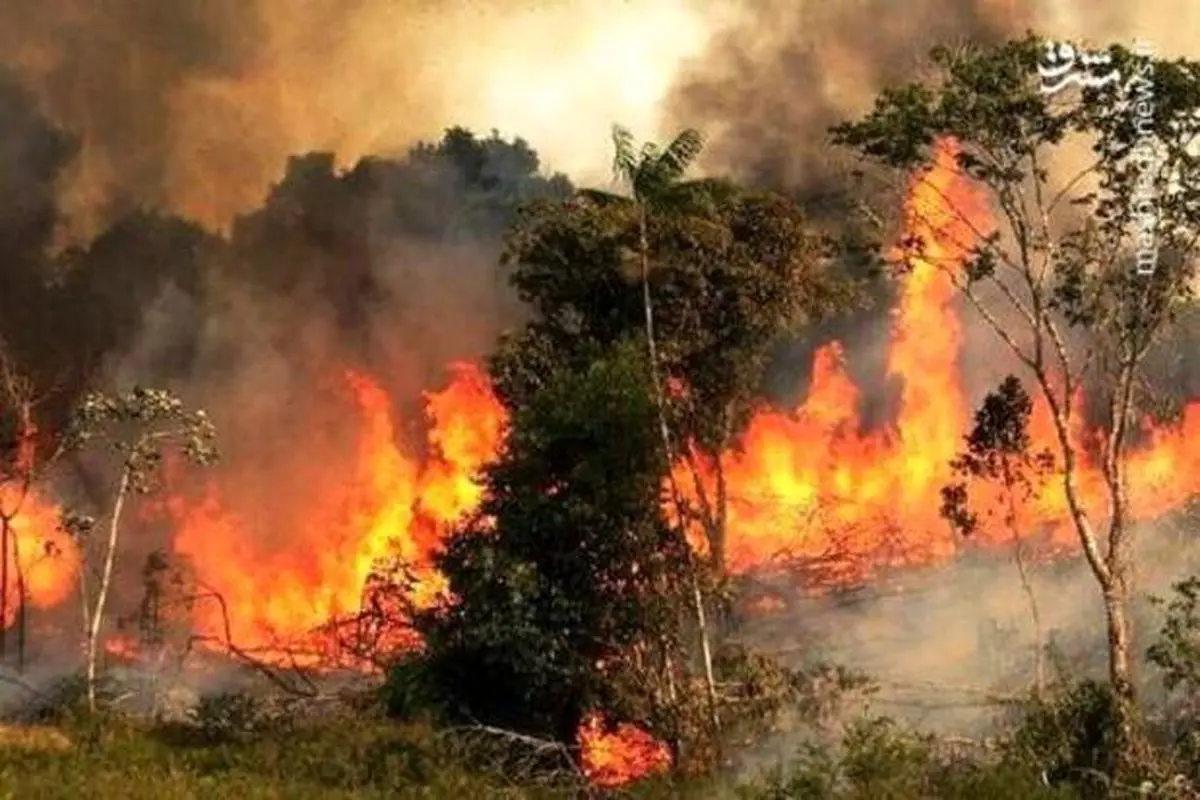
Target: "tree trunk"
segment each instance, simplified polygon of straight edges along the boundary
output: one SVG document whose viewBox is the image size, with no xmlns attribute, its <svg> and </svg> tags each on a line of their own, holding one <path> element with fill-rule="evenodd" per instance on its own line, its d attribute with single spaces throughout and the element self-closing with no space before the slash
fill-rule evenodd
<svg viewBox="0 0 1200 800">
<path fill-rule="evenodd" d="M 1044 634 L 1039 607 L 1034 589 L 1024 561 L 1023 548 L 1018 532 L 1014 529 L 1014 558 L 1023 590 L 1026 595 L 1033 628 L 1035 653 L 1034 662 L 1034 682 L 1035 696 L 1041 698 L 1045 691 L 1045 653 Z"/>
<path fill-rule="evenodd" d="M 98 649 L 105 608 L 115 561 L 121 517 L 130 482 L 130 470 L 127 466 L 123 471 L 112 511 L 101 579 L 95 603 L 90 613 L 90 628 L 87 641 L 87 696 L 89 708 L 92 712 L 96 712 L 96 689 Z"/>
<path fill-rule="evenodd" d="M 638 202 L 639 244 L 645 325 L 651 382 L 659 418 L 660 429 L 669 471 L 675 464 L 674 451 L 666 410 L 666 399 L 659 373 L 659 366 L 653 321 L 653 307 L 649 283 L 649 264 L 647 218 L 645 204 Z M 686 516 L 677 497 L 680 531 L 685 551 L 688 555 L 696 619 L 699 633 L 710 711 L 710 720 L 714 740 L 721 730 L 709 630 L 703 595 L 686 533 Z"/>
<path fill-rule="evenodd" d="M 1012 539 L 1014 561 L 1022 588 L 1026 596 L 1033 628 L 1034 640 L 1034 689 L 1035 697 L 1040 698 L 1045 694 L 1045 656 L 1044 635 L 1036 593 L 1025 563 L 1023 543 L 1021 537 L 1021 521 L 1018 511 L 1016 495 L 1018 480 L 1017 474 L 1009 464 L 1005 463 L 1003 470 L 1003 477 L 1008 506 L 1006 520 Z"/>
<path fill-rule="evenodd" d="M 19 674 L 24 672 L 26 660 L 28 591 L 24 567 L 21 561 L 20 541 L 18 537 L 12 536 L 12 544 L 13 564 L 15 571 L 17 596 L 16 623 L 17 647 L 17 670 Z"/>
<path fill-rule="evenodd" d="M 1109 677 L 1114 697 L 1117 733 L 1118 759 L 1118 770 L 1123 773 L 1136 754 L 1138 744 L 1136 692 L 1132 672 L 1131 643 L 1131 628 L 1128 616 L 1128 597 L 1123 580 L 1104 590 L 1102 595 L 1105 609 L 1107 641 L 1109 653 Z"/>
<path fill-rule="evenodd" d="M 7 658 L 7 644 L 9 605 L 9 577 L 8 573 L 11 531 L 11 521 L 9 516 L 0 510 L 0 661 Z"/>
</svg>

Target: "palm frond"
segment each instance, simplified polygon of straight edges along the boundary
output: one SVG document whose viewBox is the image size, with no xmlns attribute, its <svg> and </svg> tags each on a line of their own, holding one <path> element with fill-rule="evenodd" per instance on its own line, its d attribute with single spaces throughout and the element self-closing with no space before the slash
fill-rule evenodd
<svg viewBox="0 0 1200 800">
<path fill-rule="evenodd" d="M 616 179 L 632 185 L 635 179 L 639 164 L 639 160 L 633 135 L 626 127 L 615 124 L 612 127 L 612 140 L 614 148 L 614 157 L 612 165 L 613 174 Z"/>
<path fill-rule="evenodd" d="M 630 198 L 620 194 L 603 190 L 582 188 L 577 190 L 576 195 L 598 206 L 605 207 L 624 204 L 631 202 Z"/>
<path fill-rule="evenodd" d="M 673 209 L 689 212 L 713 212 L 734 194 L 734 187 L 726 180 L 708 178 L 669 184 L 664 187 L 658 203 L 666 209 Z"/>
<path fill-rule="evenodd" d="M 685 129 L 668 145 L 663 149 L 657 159 L 661 173 L 668 182 L 678 181 L 699 156 L 705 144 L 702 136 L 696 129 Z"/>
</svg>

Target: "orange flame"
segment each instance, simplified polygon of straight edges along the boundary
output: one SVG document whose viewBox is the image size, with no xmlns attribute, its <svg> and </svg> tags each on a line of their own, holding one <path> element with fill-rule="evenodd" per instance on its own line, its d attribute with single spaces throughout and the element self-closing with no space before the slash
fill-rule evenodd
<svg viewBox="0 0 1200 800">
<path fill-rule="evenodd" d="M 52 608 L 67 599 L 75 587 L 73 577 L 79 560 L 75 544 L 61 527 L 57 508 L 38 495 L 32 487 L 37 429 L 30 417 L 30 411 L 27 405 L 19 409 L 21 430 L 10 471 L 11 480 L 0 479 L 0 513 L 8 520 L 7 541 L 0 541 L 0 556 L 6 563 L 8 584 L 0 588 L 5 594 L 5 612 L 2 624 L 7 627 L 15 623 L 19 609 L 24 602 L 36 608 Z"/>
<path fill-rule="evenodd" d="M 398 446 L 390 396 L 370 377 L 353 372 L 345 377 L 362 419 L 357 446 L 356 470 L 333 496 L 318 497 L 310 516 L 311 530 L 297 533 L 306 546 L 260 553 L 245 536 L 246 522 L 223 510 L 214 487 L 198 507 L 176 506 L 181 522 L 174 549 L 189 559 L 201 581 L 224 599 L 224 606 L 209 603 L 197 624 L 212 635 L 222 636 L 228 619 L 228 633 L 235 644 L 245 647 L 302 642 L 334 618 L 358 611 L 369 579 L 381 564 L 395 558 L 405 563 L 417 576 L 416 601 L 419 606 L 432 602 L 443 588 L 441 578 L 429 568 L 430 557 L 447 525 L 477 506 L 481 492 L 473 477 L 499 445 L 506 417 L 483 374 L 471 364 L 451 365 L 452 381 L 443 392 L 426 394 L 431 457 L 423 461 Z"/>
<path fill-rule="evenodd" d="M 24 600 L 32 607 L 44 609 L 56 607 L 68 599 L 76 588 L 75 577 L 79 559 L 75 544 L 59 525 L 59 511 L 31 492 L 25 499 L 11 524 L 8 560 L 7 612 L 4 621 L 6 627 L 14 624 L 19 607 Z M 20 577 L 23 573 L 25 597 L 21 597 Z"/>
<path fill-rule="evenodd" d="M 887 372 L 903 382 L 899 414 L 893 428 L 862 434 L 858 411 L 859 391 L 845 371 L 841 346 L 834 342 L 816 352 L 809 397 L 791 413 L 765 411 L 752 419 L 743 448 L 722 458 L 729 490 L 727 559 L 732 571 L 747 571 L 783 554 L 814 560 L 836 556 L 846 578 L 861 578 L 874 567 L 898 563 L 925 563 L 952 557 L 959 546 L 950 527 L 940 516 L 940 488 L 953 478 L 948 462 L 961 450 L 971 414 L 957 376 L 964 329 L 952 304 L 956 290 L 945 269 L 962 264 L 979 232 L 989 231 L 987 206 L 977 188 L 963 178 L 955 163 L 956 147 L 948 143 L 940 147 L 929 171 L 913 185 L 906 204 L 908 238 L 924 243 L 919 254 L 908 253 L 910 267 L 894 317 Z M 1193 403 L 1179 425 L 1154 431 L 1149 446 L 1130 457 L 1131 495 L 1141 518 L 1152 518 L 1180 505 L 1200 490 L 1199 451 L 1186 445 L 1189 435 L 1200 435 L 1200 404 Z M 1070 546 L 1074 535 L 1062 489 L 1051 484 L 1025 512 L 1024 527 L 1029 534 L 1046 528 L 1053 542 Z M 1104 514 L 1104 486 L 1097 468 L 1080 453 L 1079 485 L 1084 504 L 1092 515 Z M 1059 450 L 1046 400 L 1037 395 L 1030 431 L 1036 449 Z M 1079 413 L 1075 413 L 1070 438 L 1077 449 L 1086 440 Z M 983 529 L 978 536 L 983 541 L 1007 541 L 1009 532 Z M 682 467 L 675 472 L 683 487 L 695 485 Z M 712 476 L 701 478 L 711 495 Z"/>
<path fill-rule="evenodd" d="M 584 720 L 578 734 L 582 766 L 585 775 L 595 784 L 602 787 L 614 787 L 667 770 L 670 765 L 670 755 L 666 746 L 641 729 L 628 724 L 620 724 L 612 731 L 606 731 L 601 714 L 593 713 Z"/>
</svg>

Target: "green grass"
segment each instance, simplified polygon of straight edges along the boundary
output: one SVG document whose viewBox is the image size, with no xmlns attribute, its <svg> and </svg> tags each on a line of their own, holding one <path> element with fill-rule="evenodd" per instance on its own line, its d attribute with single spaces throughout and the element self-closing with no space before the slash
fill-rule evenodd
<svg viewBox="0 0 1200 800">
<path fill-rule="evenodd" d="M 256 800 L 260 798 L 457 798 L 527 798 L 563 796 L 534 789 L 517 789 L 495 776 L 468 769 L 436 741 L 429 729 L 370 721 L 348 724 L 344 719 L 338 723 L 262 734 L 239 740 L 207 741 L 182 728 L 152 728 L 117 722 L 68 725 L 63 729 L 74 745 L 64 750 L 15 745 L 0 746 L 0 798 L 119 798 L 123 800 L 190 798 Z"/>
<path fill-rule="evenodd" d="M 502 744 L 470 742 L 419 724 L 402 725 L 365 715 L 339 714 L 336 718 L 232 736 L 194 727 L 145 725 L 117 717 L 82 718 L 43 728 L 0 727 L 0 800 L 101 798 L 123 800 L 314 798 L 410 798 L 468 800 L 491 798 L 529 800 L 585 797 L 579 785 L 556 787 L 503 777 L 497 765 L 514 754 Z M 645 800 L 789 800 L 800 796 L 814 800 L 854 800 L 940 798 L 971 800 L 1036 800 L 1073 797 L 1069 791 L 1055 792 L 1040 785 L 1029 771 L 997 767 L 948 771 L 930 759 L 911 737 L 878 727 L 841 761 L 798 759 L 785 772 L 764 776 L 753 785 L 735 786 L 727 777 L 682 784 L 665 778 L 633 787 L 620 795 Z"/>
</svg>

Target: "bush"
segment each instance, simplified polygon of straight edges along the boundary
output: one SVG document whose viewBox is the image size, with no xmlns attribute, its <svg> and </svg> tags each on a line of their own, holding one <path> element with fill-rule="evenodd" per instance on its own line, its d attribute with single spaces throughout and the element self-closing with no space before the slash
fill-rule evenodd
<svg viewBox="0 0 1200 800">
<path fill-rule="evenodd" d="M 828 747 L 805 745 L 791 764 L 779 767 L 755 784 L 742 788 L 738 795 L 746 800 L 790 800 L 795 797 L 816 800 L 897 800 L 935 798 L 974 800 L 1016 800 L 1073 796 L 1041 784 L 1035 771 L 1008 760 L 986 758 L 966 759 L 946 753 L 934 737 L 904 730 L 887 718 L 863 719 L 850 726 L 836 756 Z"/>
</svg>

